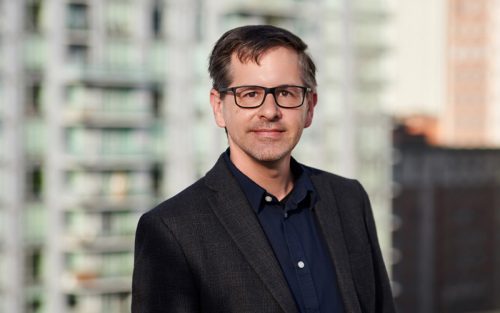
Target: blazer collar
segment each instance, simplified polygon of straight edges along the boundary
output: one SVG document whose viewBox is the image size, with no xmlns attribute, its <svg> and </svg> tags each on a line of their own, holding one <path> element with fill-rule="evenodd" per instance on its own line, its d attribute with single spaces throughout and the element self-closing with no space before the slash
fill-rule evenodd
<svg viewBox="0 0 500 313">
<path fill-rule="evenodd" d="M 207 186 L 216 192 L 209 199 L 210 205 L 215 214 L 232 238 L 242 253 L 273 296 L 282 308 L 284 312 L 291 313 L 297 313 L 297 308 L 295 302 L 279 265 L 256 216 L 249 204 L 244 194 L 236 180 L 232 175 L 221 155 L 213 168 L 205 176 Z"/>
<path fill-rule="evenodd" d="M 319 195 L 315 208 L 318 222 L 334 264 L 337 276 L 338 284 L 340 290 L 343 298 L 346 312 L 361 313 L 361 309 L 357 297 L 357 293 L 354 284 L 349 262 L 349 258 L 341 222 L 341 218 L 335 194 L 336 189 L 331 184 L 328 180 L 324 179 L 325 175 L 317 174 L 311 174 L 311 179 Z M 350 208 L 343 208 L 343 210 L 349 210 Z"/>
</svg>

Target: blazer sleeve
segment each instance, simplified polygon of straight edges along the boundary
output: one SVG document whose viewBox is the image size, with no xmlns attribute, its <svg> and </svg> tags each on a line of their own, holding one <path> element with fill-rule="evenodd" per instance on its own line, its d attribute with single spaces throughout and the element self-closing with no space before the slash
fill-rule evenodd
<svg viewBox="0 0 500 313">
<path fill-rule="evenodd" d="M 140 218 L 137 229 L 135 242 L 134 265 L 132 288 L 132 313 L 184 313 L 199 312 L 199 299 L 193 276 L 181 247 L 170 230 L 160 217 L 151 213 L 145 214 Z"/>
<path fill-rule="evenodd" d="M 383 259 L 379 243 L 373 214 L 368 195 L 360 183 L 356 181 L 362 193 L 363 199 L 364 220 L 370 242 L 372 258 L 374 263 L 374 270 L 376 291 L 375 300 L 375 312 L 380 313 L 395 313 L 395 307 L 390 284 L 386 268 Z"/>
</svg>

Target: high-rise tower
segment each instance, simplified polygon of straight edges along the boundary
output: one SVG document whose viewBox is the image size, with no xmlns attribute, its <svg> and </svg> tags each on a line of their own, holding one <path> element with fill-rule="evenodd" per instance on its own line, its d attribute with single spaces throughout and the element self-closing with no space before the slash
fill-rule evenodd
<svg viewBox="0 0 500 313">
<path fill-rule="evenodd" d="M 388 47 L 383 31 L 387 18 L 382 2 L 315 0 L 246 1 L 162 0 L 0 0 L 0 270 L 7 275 L 0 275 L 0 313 L 126 312 L 129 308 L 134 234 L 138 215 L 206 173 L 226 144 L 223 131 L 215 127 L 208 99 L 210 87 L 207 71 L 207 58 L 214 41 L 229 28 L 243 24 L 268 23 L 288 28 L 305 39 L 319 68 L 318 76 L 320 98 L 312 128 L 307 130 L 295 156 L 304 163 L 361 179 L 371 197 L 383 248 L 387 259 L 390 251 L 389 189 L 390 185 L 390 124 L 380 110 L 385 90 L 383 60 Z"/>
</svg>

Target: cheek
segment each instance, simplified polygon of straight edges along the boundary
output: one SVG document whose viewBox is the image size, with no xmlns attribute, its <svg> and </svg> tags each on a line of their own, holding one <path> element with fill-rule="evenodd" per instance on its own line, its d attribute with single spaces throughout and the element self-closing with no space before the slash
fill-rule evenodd
<svg viewBox="0 0 500 313">
<path fill-rule="evenodd" d="M 226 110 L 228 109 L 223 109 L 222 112 L 221 117 L 224 121 L 225 127 L 231 127 L 232 121 L 232 115 Z"/>
<path fill-rule="evenodd" d="M 229 130 L 233 131 L 237 131 L 243 129 L 243 125 L 245 125 L 245 116 L 244 112 L 242 112 L 237 108 L 229 108 L 225 107 L 222 112 L 222 115 L 225 123 L 225 127 Z"/>
<path fill-rule="evenodd" d="M 234 110 L 229 103 L 223 102 L 221 105 L 218 118 L 219 118 L 221 124 L 223 124 L 219 126 L 229 128 L 232 123 L 233 118 L 234 114 L 233 110 Z"/>
<path fill-rule="evenodd" d="M 296 123 L 298 126 L 299 124 L 301 128 L 303 128 L 307 127 L 307 124 L 309 120 L 309 115 L 307 111 L 302 111 L 296 118 Z"/>
</svg>

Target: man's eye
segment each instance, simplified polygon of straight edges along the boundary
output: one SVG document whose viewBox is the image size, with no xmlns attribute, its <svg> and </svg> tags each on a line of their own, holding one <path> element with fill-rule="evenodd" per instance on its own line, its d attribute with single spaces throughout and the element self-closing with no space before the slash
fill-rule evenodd
<svg viewBox="0 0 500 313">
<path fill-rule="evenodd" d="M 255 91 L 248 91 L 241 93 L 241 97 L 243 97 L 252 98 L 257 97 L 257 92 Z"/>
<path fill-rule="evenodd" d="M 288 90 L 284 89 L 285 90 L 279 90 L 278 95 L 280 97 L 291 97 L 295 96 L 295 94 Z"/>
</svg>

